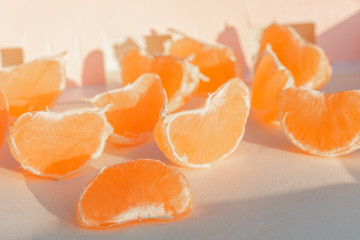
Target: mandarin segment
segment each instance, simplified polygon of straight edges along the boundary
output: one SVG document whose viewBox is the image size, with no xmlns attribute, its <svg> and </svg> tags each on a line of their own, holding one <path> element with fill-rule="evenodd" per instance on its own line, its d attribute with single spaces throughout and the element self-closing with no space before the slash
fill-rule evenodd
<svg viewBox="0 0 360 240">
<path fill-rule="evenodd" d="M 26 112 L 31 111 L 39 111 L 44 110 L 54 102 L 58 96 L 65 88 L 65 77 L 63 57 L 65 53 L 55 56 L 43 58 L 20 65 L 4 69 L 0 69 L 0 88 L 5 92 L 8 102 L 11 116 L 17 117 Z"/>
<path fill-rule="evenodd" d="M 114 132 L 109 139 L 111 141 L 117 144 L 124 145 L 131 145 L 143 142 L 151 137 L 155 126 L 159 118 L 159 115 L 165 103 L 165 95 L 161 81 L 158 75 L 151 73 L 142 74 L 135 82 L 129 84 L 122 88 L 113 90 L 98 95 L 90 99 L 94 107 L 103 107 L 110 105 L 106 111 L 106 116 L 109 122 L 114 128 Z"/>
<path fill-rule="evenodd" d="M 187 59 L 164 55 L 150 55 L 142 53 L 140 50 L 134 49 L 126 52 L 120 61 L 123 85 L 134 82 L 138 78 L 145 73 L 155 73 L 159 75 L 166 92 L 169 102 L 168 107 L 170 111 L 175 111 L 184 105 L 198 88 L 200 80 L 200 74 L 198 68 L 190 63 Z"/>
<path fill-rule="evenodd" d="M 281 91 L 284 89 L 294 85 L 294 80 L 291 73 L 284 67 L 278 59 L 276 55 L 272 50 L 271 46 L 267 44 L 267 47 L 262 53 L 256 65 L 253 80 L 251 100 L 251 104 L 252 112 L 257 119 L 264 122 L 269 123 L 273 123 L 277 121 L 278 115 L 278 107 L 280 95 Z"/>
<path fill-rule="evenodd" d="M 179 165 L 196 168 L 209 167 L 215 162 L 221 160 L 234 151 L 240 142 L 243 136 L 250 107 L 250 95 L 247 87 L 239 78 L 234 78 L 224 84 L 208 97 L 205 104 L 202 108 L 184 111 L 172 114 L 170 114 L 165 110 L 160 117 L 160 119 L 155 129 L 155 139 L 158 146 L 168 159 Z"/>
<path fill-rule="evenodd" d="M 184 216 L 191 210 L 193 203 L 193 199 L 192 190 L 188 181 L 180 171 L 173 167 L 168 166 L 157 160 L 147 159 L 138 159 L 117 164 L 104 168 L 100 172 L 84 189 L 79 199 L 77 209 L 77 218 L 80 225 L 87 228 L 91 227 L 95 228 L 108 227 L 134 221 L 140 221 L 146 219 L 157 219 L 166 220 L 177 219 Z"/>
<path fill-rule="evenodd" d="M 104 109 L 89 108 L 84 109 L 64 112 L 60 113 L 47 111 L 48 112 L 26 113 L 18 118 L 10 129 L 8 141 L 11 153 L 24 169 L 36 175 L 53 178 L 61 178 L 70 174 L 76 171 L 81 167 L 85 165 L 90 158 L 98 158 L 102 153 L 107 137 L 112 134 L 112 127 L 107 121 L 104 113 Z"/>
<path fill-rule="evenodd" d="M 187 57 L 193 55 L 193 60 L 190 62 L 199 67 L 201 73 L 208 77 L 208 81 L 200 81 L 199 92 L 205 94 L 214 92 L 218 87 L 232 78 L 242 76 L 240 65 L 232 49 L 221 45 L 214 45 L 206 44 L 191 38 L 184 36 L 181 39 L 171 42 L 169 49 L 169 54 L 180 57 Z"/>
<path fill-rule="evenodd" d="M 4 143 L 5 137 L 8 129 L 9 123 L 9 109 L 6 97 L 3 91 L 1 89 L 0 91 L 0 148 Z"/>
<path fill-rule="evenodd" d="M 311 154 L 330 157 L 344 155 L 360 148 L 359 140 L 360 134 L 360 91 L 356 90 L 332 93 L 333 94 L 324 94 L 320 92 L 302 87 L 297 88 L 289 88 L 283 91 L 280 98 L 279 111 L 283 128 L 286 135 L 294 145 Z"/>
<path fill-rule="evenodd" d="M 290 70 L 294 78 L 296 86 L 303 86 L 315 89 L 318 89 L 327 83 L 332 73 L 332 69 L 327 56 L 323 50 L 318 46 L 311 43 L 301 38 L 299 34 L 289 26 L 283 26 L 273 23 L 264 30 L 261 40 L 259 54 L 265 49 L 267 44 L 271 44 L 273 50 L 276 54 L 280 61 L 286 68 Z"/>
</svg>

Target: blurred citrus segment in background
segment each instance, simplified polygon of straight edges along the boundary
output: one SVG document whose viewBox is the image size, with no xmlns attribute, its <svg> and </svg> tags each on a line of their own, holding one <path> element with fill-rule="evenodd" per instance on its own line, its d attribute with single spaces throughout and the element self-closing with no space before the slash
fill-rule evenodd
<svg viewBox="0 0 360 240">
<path fill-rule="evenodd" d="M 274 52 L 280 61 L 293 75 L 296 86 L 303 86 L 315 89 L 317 89 L 325 85 L 330 78 L 332 73 L 332 68 L 329 62 L 329 60 L 325 52 L 320 47 L 305 40 L 292 28 L 288 26 L 279 25 L 275 23 L 273 23 L 264 30 L 262 35 L 260 44 L 259 55 L 265 50 L 267 44 L 271 45 Z"/>
<path fill-rule="evenodd" d="M 238 60 L 232 49 L 222 45 L 214 45 L 206 44 L 191 38 L 184 36 L 183 37 L 170 43 L 169 54 L 180 57 L 187 57 L 193 55 L 192 63 L 199 67 L 201 73 L 207 77 L 208 81 L 200 82 L 199 92 L 205 94 L 214 92 L 218 87 L 230 79 L 236 77 L 242 77 L 242 74 Z"/>
<path fill-rule="evenodd" d="M 266 48 L 260 55 L 257 63 L 255 69 L 252 85 L 251 103 L 252 113 L 258 120 L 268 123 L 272 123 L 277 121 L 278 115 L 278 110 L 279 98 L 282 90 L 286 88 L 294 85 L 294 80 L 290 71 L 286 69 L 278 59 L 276 55 L 272 50 L 271 45 L 268 44 Z"/>
<path fill-rule="evenodd" d="M 11 116 L 17 117 L 26 112 L 31 111 L 40 111 L 45 109 L 53 104 L 58 96 L 65 87 L 66 79 L 65 80 L 64 63 L 63 58 L 65 53 L 54 56 L 38 59 L 27 63 L 6 68 L 0 69 L 0 88 L 5 92 L 8 102 Z"/>
<path fill-rule="evenodd" d="M 168 107 L 170 111 L 175 111 L 184 105 L 198 88 L 201 76 L 197 67 L 191 64 L 187 59 L 164 55 L 151 55 L 143 53 L 137 49 L 133 49 L 126 52 L 120 62 L 121 66 L 123 84 L 125 85 L 133 82 L 145 73 L 155 73 L 159 75 L 169 100 Z"/>
<path fill-rule="evenodd" d="M 103 107 L 110 105 L 106 111 L 106 116 L 109 122 L 114 128 L 114 132 L 109 139 L 113 142 L 122 145 L 130 145 L 139 143 L 149 139 L 152 135 L 155 126 L 159 118 L 159 115 L 165 103 L 165 94 L 162 85 L 161 80 L 157 74 L 149 73 L 145 73 L 138 78 L 135 82 L 129 84 L 122 88 L 108 91 L 95 96 L 90 100 L 95 107 Z"/>
<path fill-rule="evenodd" d="M 9 124 L 9 110 L 7 100 L 5 95 L 3 91 L 1 89 L 0 92 L 0 149 L 4 142 Z"/>
</svg>

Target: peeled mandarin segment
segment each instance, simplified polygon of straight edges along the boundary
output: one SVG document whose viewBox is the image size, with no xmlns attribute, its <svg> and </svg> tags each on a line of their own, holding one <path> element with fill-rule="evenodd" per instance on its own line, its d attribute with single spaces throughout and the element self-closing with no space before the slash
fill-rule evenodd
<svg viewBox="0 0 360 240">
<path fill-rule="evenodd" d="M 175 111 L 184 105 L 198 88 L 200 80 L 200 74 L 198 68 L 191 64 L 185 59 L 163 55 L 155 55 L 157 56 L 143 54 L 137 49 L 126 52 L 120 62 L 122 71 L 122 80 L 125 85 L 133 82 L 144 73 L 155 73 L 159 75 L 166 92 L 169 102 L 168 107 L 170 111 Z"/>
<path fill-rule="evenodd" d="M 242 74 L 239 63 L 232 49 L 224 46 L 216 46 L 205 44 L 190 38 L 186 37 L 178 40 L 171 43 L 169 50 L 169 54 L 180 57 L 187 57 L 193 54 L 195 58 L 190 62 L 199 67 L 201 73 L 208 77 L 210 81 L 204 81 L 200 82 L 199 91 L 201 93 L 211 93 L 215 91 L 219 86 L 226 82 L 230 79 L 236 77 L 241 77 Z"/>
<path fill-rule="evenodd" d="M 168 166 L 159 161 L 150 159 L 144 160 L 139 159 L 118 164 L 102 169 L 98 175 L 89 183 L 83 191 L 78 202 L 77 215 L 79 224 L 84 227 L 107 227 L 145 219 L 160 219 L 167 220 L 176 219 L 185 215 L 191 210 L 193 203 L 193 199 L 192 190 L 188 181 L 176 168 Z"/>
<path fill-rule="evenodd" d="M 0 147 L 3 145 L 7 130 L 8 130 L 9 122 L 9 110 L 7 100 L 5 95 L 3 91 L 1 89 L 0 92 Z"/>
<path fill-rule="evenodd" d="M 337 156 L 346 154 L 360 148 L 359 142 L 360 132 L 360 91 L 356 90 L 326 94 L 310 89 L 300 87 L 298 88 L 289 88 L 283 91 L 280 98 L 279 111 L 284 132 L 292 143 L 303 150 L 309 153 L 321 156 Z"/>
<path fill-rule="evenodd" d="M 272 24 L 264 30 L 261 40 L 259 54 L 265 49 L 266 44 L 271 44 L 273 50 L 276 54 L 280 61 L 286 68 L 290 70 L 294 77 L 296 86 L 303 86 L 315 89 L 319 88 L 326 84 L 332 73 L 332 69 L 327 56 L 321 48 L 301 38 L 291 27 Z"/>
<path fill-rule="evenodd" d="M 3 89 L 7 97 L 10 110 L 10 116 L 17 117 L 26 112 L 31 111 L 37 111 L 44 110 L 54 102 L 60 93 L 65 87 L 65 81 L 64 64 L 62 60 L 64 53 L 56 56 L 40 59 L 27 63 L 6 69 L 0 70 L 0 89 Z"/>
<path fill-rule="evenodd" d="M 169 159 L 175 163 L 183 166 L 196 168 L 207 167 L 222 159 L 234 151 L 242 139 L 250 107 L 250 95 L 247 87 L 239 78 L 234 78 L 221 86 L 217 91 L 210 95 L 203 108 L 179 112 L 174 114 L 169 114 L 164 110 L 155 129 L 155 139 L 157 144 L 160 149 Z"/>
<path fill-rule="evenodd" d="M 294 85 L 294 80 L 291 73 L 281 64 L 276 55 L 272 50 L 269 44 L 266 49 L 261 54 L 255 69 L 252 88 L 251 103 L 252 111 L 254 115 L 258 120 L 263 121 L 267 123 L 272 123 L 277 121 L 278 113 L 278 107 L 280 95 L 281 91 L 286 88 Z"/>
<path fill-rule="evenodd" d="M 65 112 L 61 113 L 51 112 L 37 112 L 36 114 L 28 113 L 24 114 L 17 119 L 9 131 L 9 139 L 8 139 L 10 150 L 13 156 L 21 165 L 25 169 L 36 175 L 53 178 L 60 178 L 76 171 L 81 167 L 86 164 L 91 157 L 96 158 L 100 157 L 104 147 L 106 139 L 112 132 L 112 126 L 107 122 L 103 109 L 91 109 L 87 108 L 85 109 Z"/>
<path fill-rule="evenodd" d="M 130 145 L 139 143 L 144 141 L 151 137 L 155 126 L 159 118 L 159 115 L 165 103 L 165 93 L 164 93 L 161 81 L 158 75 L 150 73 L 147 73 L 142 75 L 134 82 L 120 89 L 111 90 L 107 92 L 98 95 L 91 99 L 93 106 L 100 107 L 110 106 L 106 111 L 106 116 L 109 122 L 114 128 L 114 132 L 109 139 L 113 142 L 122 145 Z"/>
</svg>

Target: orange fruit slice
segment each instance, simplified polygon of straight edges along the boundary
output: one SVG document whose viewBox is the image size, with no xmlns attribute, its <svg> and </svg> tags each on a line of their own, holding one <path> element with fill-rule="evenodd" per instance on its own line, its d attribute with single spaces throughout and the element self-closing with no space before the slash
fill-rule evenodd
<svg viewBox="0 0 360 240">
<path fill-rule="evenodd" d="M 5 139 L 6 133 L 8 129 L 9 123 L 9 110 L 7 100 L 5 95 L 3 91 L 1 89 L 0 91 L 0 148 L 3 144 Z"/>
<path fill-rule="evenodd" d="M 47 111 L 46 112 L 26 113 L 19 117 L 10 128 L 8 141 L 11 152 L 13 156 L 21 165 L 25 169 L 36 175 L 53 178 L 61 178 L 76 171 L 81 167 L 85 165 L 90 158 L 98 158 L 102 153 L 107 137 L 112 134 L 112 127 L 107 121 L 104 113 L 104 109 L 96 109 L 84 108 L 84 109 L 69 111 L 60 113 Z"/>
<path fill-rule="evenodd" d="M 64 68 L 63 56 L 66 54 L 64 53 L 55 56 L 42 58 L 20 65 L 8 68 L 0 69 L 0 88 L 5 92 L 8 102 L 11 116 L 17 117 L 26 112 L 31 111 L 37 111 L 44 110 L 54 102 L 62 90 L 64 90 L 66 82 Z"/>
<path fill-rule="evenodd" d="M 99 174 L 86 186 L 82 193 L 78 202 L 77 212 L 77 216 L 79 224 L 84 227 L 107 227 L 145 219 L 157 219 L 166 220 L 177 219 L 185 215 L 191 210 L 193 203 L 193 199 L 192 190 L 188 181 L 180 171 L 173 167 L 168 166 L 157 160 L 143 159 L 128 161 L 110 166 L 101 170 Z"/>
<path fill-rule="evenodd" d="M 104 107 L 108 105 L 112 105 L 106 110 L 106 116 L 109 122 L 114 128 L 114 132 L 109 139 L 112 142 L 123 145 L 130 145 L 140 143 L 148 139 L 152 136 L 154 128 L 159 118 L 159 115 L 165 103 L 165 95 L 161 81 L 158 75 L 151 73 L 142 74 L 135 82 L 129 84 L 122 88 L 113 90 L 97 95 L 90 100 L 95 107 Z"/>
<path fill-rule="evenodd" d="M 260 44 L 260 53 L 264 50 L 267 44 L 271 44 L 273 50 L 276 54 L 283 65 L 290 70 L 294 77 L 296 86 L 305 86 L 310 88 L 317 89 L 326 84 L 332 73 L 332 69 L 327 56 L 323 50 L 318 46 L 306 41 L 307 40 L 302 39 L 298 33 L 290 27 L 278 25 L 274 23 L 266 28 L 263 33 Z"/>
<path fill-rule="evenodd" d="M 253 80 L 251 100 L 251 106 L 252 112 L 257 119 L 264 122 L 269 123 L 276 122 L 278 115 L 278 107 L 280 95 L 281 91 L 284 89 L 294 85 L 294 80 L 291 73 L 284 67 L 278 59 L 276 55 L 272 50 L 270 45 L 267 45 L 266 49 L 261 54 L 255 69 Z"/>
<path fill-rule="evenodd" d="M 200 74 L 197 67 L 188 62 L 188 60 L 171 56 L 161 55 L 147 55 L 136 49 L 132 49 L 125 53 L 121 61 L 122 80 L 124 84 L 132 83 L 140 76 L 144 73 L 150 72 L 158 74 L 162 81 L 163 87 L 165 88 L 167 96 L 169 100 L 168 107 L 169 111 L 174 111 L 178 109 L 186 103 L 192 95 L 198 88 L 200 78 Z"/>
<path fill-rule="evenodd" d="M 337 156 L 346 154 L 360 148 L 359 140 L 360 134 L 360 91 L 356 90 L 332 93 L 333 94 L 324 94 L 320 92 L 302 87 L 296 88 L 291 87 L 282 92 L 279 103 L 279 111 L 283 128 L 286 135 L 293 144 L 303 150 L 314 155 L 325 156 Z"/>
<path fill-rule="evenodd" d="M 217 88 L 230 79 L 236 77 L 242 77 L 240 65 L 235 54 L 231 48 L 221 45 L 214 45 L 206 44 L 191 38 L 184 36 L 181 39 L 171 42 L 168 52 L 172 55 L 180 57 L 186 57 L 193 55 L 194 59 L 190 62 L 199 67 L 201 73 L 208 77 L 208 81 L 201 81 L 199 87 L 199 93 L 205 93 L 205 94 L 214 92 Z"/>
<path fill-rule="evenodd" d="M 162 113 L 155 129 L 155 139 L 158 146 L 168 159 L 179 165 L 196 168 L 208 167 L 217 161 L 221 160 L 234 151 L 240 142 L 243 136 L 250 107 L 250 95 L 247 87 L 239 78 L 234 78 L 221 86 L 212 94 L 208 98 L 205 104 L 202 108 L 184 111 L 172 114 L 169 114 L 166 110 Z"/>
</svg>

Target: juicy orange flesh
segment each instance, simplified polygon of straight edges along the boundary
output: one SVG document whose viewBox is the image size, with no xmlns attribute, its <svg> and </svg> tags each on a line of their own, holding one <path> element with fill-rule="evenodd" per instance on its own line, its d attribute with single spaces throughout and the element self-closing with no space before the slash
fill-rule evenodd
<svg viewBox="0 0 360 240">
<path fill-rule="evenodd" d="M 16 67 L 10 71 L 0 71 L 0 89 L 3 89 L 7 97 L 9 105 L 10 113 L 12 116 L 17 117 L 28 111 L 36 111 L 43 110 L 54 102 L 59 93 L 59 90 L 63 80 L 63 76 L 61 74 L 61 67 L 59 62 L 54 60 L 38 60 Z"/>
<path fill-rule="evenodd" d="M 272 122 L 276 120 L 278 115 L 278 107 L 281 90 L 282 91 L 291 76 L 289 72 L 284 69 L 279 69 L 272 55 L 264 51 L 256 67 L 254 76 L 253 80 L 251 101 L 251 105 L 258 119 L 262 120 L 266 122 Z"/>
<path fill-rule="evenodd" d="M 164 104 L 163 88 L 160 79 L 155 75 L 143 75 L 134 83 L 136 88 L 131 88 L 130 90 L 118 92 L 111 94 L 111 93 L 101 96 L 93 105 L 97 107 L 104 107 L 109 104 L 113 104 L 106 113 L 106 116 L 109 122 L 114 128 L 114 133 L 130 138 L 139 138 L 140 134 L 148 133 L 152 132 L 157 122 L 162 108 Z"/>
<path fill-rule="evenodd" d="M 229 49 L 212 47 L 208 47 L 201 43 L 195 40 L 188 38 L 184 38 L 177 41 L 173 42 L 168 52 L 172 55 L 180 57 L 186 57 L 192 54 L 195 54 L 194 58 L 191 62 L 195 65 L 199 67 L 200 72 L 206 76 L 211 80 L 208 82 L 200 82 L 199 91 L 201 93 L 209 93 L 213 92 L 221 85 L 230 79 L 238 76 L 237 72 L 239 69 L 235 61 L 230 58 L 228 53 Z"/>
<path fill-rule="evenodd" d="M 293 32 L 287 27 L 273 24 L 264 30 L 260 45 L 259 55 L 264 50 L 267 44 L 271 44 L 273 50 L 276 54 L 283 65 L 290 70 L 294 77 L 296 87 L 297 86 L 305 86 L 312 82 L 314 83 L 313 88 L 319 88 L 327 82 L 330 76 L 331 71 L 331 67 L 325 54 L 313 45 L 308 44 L 304 44 L 303 40 L 294 36 Z"/>
<path fill-rule="evenodd" d="M 122 74 L 122 80 L 125 85 L 133 82 L 140 77 L 143 73 L 155 73 L 159 75 L 162 81 L 163 87 L 165 88 L 168 98 L 171 98 L 181 86 L 183 74 L 183 67 L 179 60 L 173 57 L 167 56 L 156 56 L 152 57 L 144 55 L 141 55 L 139 50 L 134 49 L 129 51 L 125 53 L 123 58 L 121 62 Z"/>
<path fill-rule="evenodd" d="M 141 209 L 145 210 L 150 207 L 155 208 L 159 208 L 158 216 L 146 216 L 150 218 L 162 217 L 166 216 L 176 218 L 188 212 L 192 205 L 192 198 L 191 193 L 183 195 L 184 188 L 191 191 L 186 180 L 178 171 L 165 165 L 158 161 L 150 160 L 135 160 L 111 166 L 100 173 L 90 184 L 83 194 L 79 201 L 79 206 L 83 219 L 95 225 L 102 226 L 110 225 L 115 223 L 117 219 L 124 222 L 138 219 L 142 216 Z M 121 215 L 132 211 L 136 211 L 135 215 L 129 216 Z"/>
<path fill-rule="evenodd" d="M 246 86 L 234 81 L 216 93 L 211 101 L 211 107 L 205 108 L 203 113 L 191 113 L 177 116 L 174 120 L 170 122 L 169 131 L 171 144 L 174 146 L 174 150 L 180 157 L 184 157 L 189 163 L 198 164 L 206 164 L 214 162 L 232 150 L 239 140 L 243 133 L 248 111 L 248 106 L 244 99 L 247 95 Z"/>
<path fill-rule="evenodd" d="M 25 168 L 30 168 L 39 173 L 45 176 L 62 176 L 76 170 L 87 162 L 87 161 L 96 150 L 100 144 L 100 140 L 104 125 L 103 119 L 96 114 L 92 113 L 81 113 L 67 116 L 59 121 L 50 120 L 49 118 L 39 116 L 35 118 L 32 114 L 25 115 L 18 119 L 10 129 L 10 135 L 17 148 L 12 150 L 17 161 Z M 11 143 L 9 147 L 13 148 Z"/>
<path fill-rule="evenodd" d="M 358 107 L 360 104 L 360 93 L 355 91 L 338 92 L 331 94 L 315 94 L 309 90 L 301 88 L 290 88 L 285 90 L 281 97 L 280 104 L 281 115 L 286 117 L 283 123 L 289 133 L 299 142 L 303 145 L 311 147 L 314 151 L 328 153 L 346 150 L 353 142 L 357 137 L 360 131 L 360 111 Z"/>
<path fill-rule="evenodd" d="M 6 134 L 8 128 L 9 122 L 9 113 L 6 98 L 3 92 L 0 89 L 0 147 L 3 145 Z"/>
</svg>

